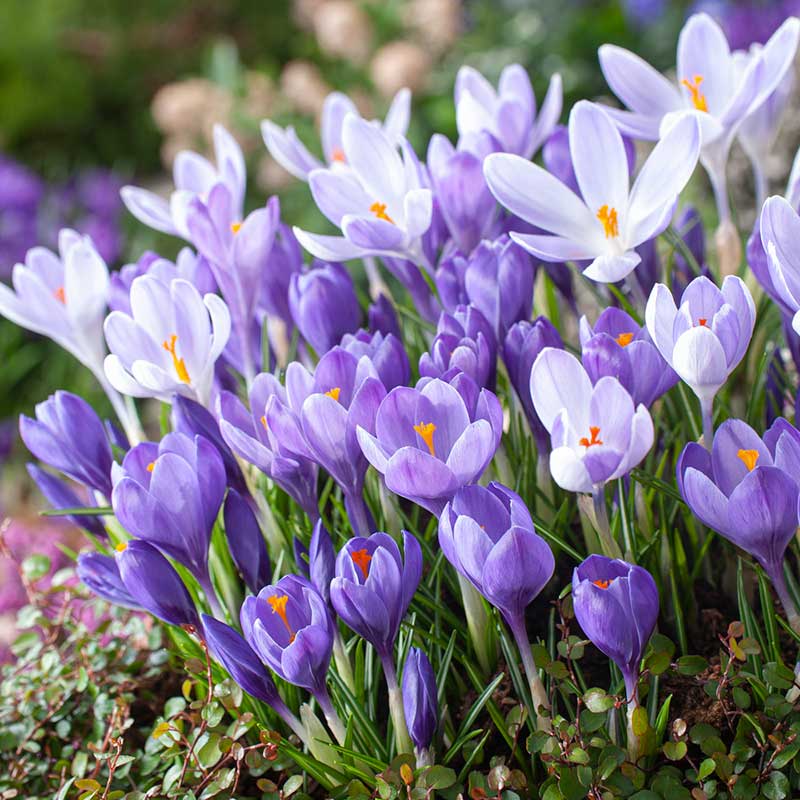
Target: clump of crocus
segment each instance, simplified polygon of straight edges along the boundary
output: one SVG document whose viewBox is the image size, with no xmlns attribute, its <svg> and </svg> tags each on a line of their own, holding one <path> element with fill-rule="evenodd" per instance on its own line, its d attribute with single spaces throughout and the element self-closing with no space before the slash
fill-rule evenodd
<svg viewBox="0 0 800 800">
<path fill-rule="evenodd" d="M 420 545 L 411 533 L 403 532 L 403 556 L 395 541 L 387 533 L 377 532 L 368 537 L 355 537 L 347 542 L 337 556 L 335 574 L 330 586 L 331 603 L 336 612 L 346 624 L 374 646 L 381 661 L 389 692 L 389 702 L 398 753 L 410 752 L 411 748 L 404 716 L 402 696 L 397 679 L 393 651 L 400 625 L 420 581 L 422 572 L 422 555 Z"/>
<path fill-rule="evenodd" d="M 402 692 L 405 716 L 413 745 L 418 768 L 432 764 L 430 749 L 438 723 L 438 705 L 436 679 L 431 664 L 424 652 L 416 647 L 411 647 L 403 670 L 402 683 Z"/>
<path fill-rule="evenodd" d="M 525 611 L 551 578 L 555 567 L 554 557 L 548 544 L 537 534 L 528 509 L 517 494 L 498 483 L 490 483 L 487 489 L 478 485 L 463 487 L 445 507 L 439 522 L 439 543 L 447 559 L 491 604 L 498 608 L 511 629 L 521 654 L 530 688 L 534 714 L 539 715 L 541 709 L 549 710 L 550 703 L 534 662 L 525 625 Z"/>
<path fill-rule="evenodd" d="M 700 401 L 703 423 L 703 433 L 706 446 L 710 447 L 713 434 L 713 401 L 717 393 L 744 356 L 750 343 L 755 321 L 755 307 L 752 296 L 743 281 L 735 276 L 726 276 L 721 290 L 708 278 L 700 275 L 687 286 L 677 308 L 670 290 L 663 284 L 657 284 L 649 297 L 645 313 L 648 332 L 665 361 L 693 391 Z"/>
<path fill-rule="evenodd" d="M 635 762 L 640 754 L 638 737 L 634 731 L 633 715 L 639 705 L 637 685 L 641 661 L 647 644 L 654 630 L 659 610 L 659 595 L 654 579 L 647 570 L 618 559 L 611 559 L 598 555 L 591 555 L 572 571 L 572 596 L 575 615 L 582 629 L 592 643 L 618 666 L 623 676 L 628 704 L 628 745 L 630 758 Z"/>
<path fill-rule="evenodd" d="M 798 527 L 798 500 L 800 489 L 797 482 L 800 464 L 800 432 L 781 417 L 771 427 L 762 438 L 745 422 L 735 419 L 727 420 L 717 429 L 710 452 L 696 443 L 689 443 L 684 449 L 677 464 L 677 478 L 682 497 L 700 520 L 755 558 L 769 576 L 793 627 L 800 628 L 800 617 L 786 585 L 783 569 L 785 552 Z"/>
</svg>

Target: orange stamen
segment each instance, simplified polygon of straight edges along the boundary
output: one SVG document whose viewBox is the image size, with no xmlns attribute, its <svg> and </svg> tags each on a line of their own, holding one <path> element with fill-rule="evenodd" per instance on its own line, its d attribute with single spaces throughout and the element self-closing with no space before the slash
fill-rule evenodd
<svg viewBox="0 0 800 800">
<path fill-rule="evenodd" d="M 599 210 L 596 215 L 603 225 L 606 238 L 614 238 L 619 235 L 618 224 L 618 217 L 616 209 L 607 205 L 603 205 Z"/>
<path fill-rule="evenodd" d="M 631 332 L 625 332 L 620 334 L 616 337 L 616 341 L 620 346 L 625 347 L 630 344 L 633 339 L 634 334 Z"/>
<path fill-rule="evenodd" d="M 364 548 L 351 553 L 351 559 L 361 570 L 365 580 L 368 578 L 369 570 L 369 565 L 372 559 L 372 555 Z"/>
<path fill-rule="evenodd" d="M 749 471 L 752 471 L 755 467 L 759 458 L 759 454 L 757 450 L 753 450 L 739 449 L 737 453 L 738 458 L 743 462 Z"/>
<path fill-rule="evenodd" d="M 262 415 L 260 419 L 260 421 L 263 426 L 265 430 L 268 430 L 266 415 Z"/>
<path fill-rule="evenodd" d="M 240 230 L 242 226 L 243 222 L 233 222 L 230 226 L 231 231 L 233 234 L 237 234 Z"/>
<path fill-rule="evenodd" d="M 174 368 L 180 381 L 187 384 L 190 383 L 190 377 L 186 368 L 184 359 L 177 356 L 176 351 L 176 343 L 178 338 L 176 334 L 172 334 L 169 340 L 165 340 L 162 344 L 163 347 L 172 357 Z"/>
<path fill-rule="evenodd" d="M 414 431 L 421 437 L 427 446 L 431 455 L 435 457 L 435 449 L 433 441 L 433 435 L 436 429 L 436 425 L 433 423 L 425 423 L 421 422 L 418 424 L 413 426 Z"/>
<path fill-rule="evenodd" d="M 591 438 L 582 437 L 579 441 L 580 446 L 589 447 L 597 445 L 602 445 L 603 441 L 598 438 L 600 432 L 600 428 L 595 426 L 590 426 L 589 430 L 590 432 Z"/>
<path fill-rule="evenodd" d="M 599 579 L 591 582 L 596 586 L 602 589 L 607 589 L 609 586 L 613 579 Z"/>
<path fill-rule="evenodd" d="M 698 321 L 698 325 L 707 327 L 707 318 L 699 318 Z"/>
<path fill-rule="evenodd" d="M 338 402 L 341 390 L 341 387 L 335 387 L 324 393 L 325 395 L 333 399 Z"/>
<path fill-rule="evenodd" d="M 120 553 L 124 552 L 127 549 L 128 545 L 126 542 L 120 542 L 115 546 L 115 550 Z"/>
<path fill-rule="evenodd" d="M 332 151 L 331 158 L 334 162 L 346 163 L 346 157 L 343 149 L 339 147 L 335 147 Z"/>
<path fill-rule="evenodd" d="M 685 78 L 681 80 L 681 84 L 686 87 L 690 94 L 692 103 L 697 111 L 708 112 L 707 101 L 705 95 L 700 92 L 700 85 L 704 80 L 701 75 L 694 75 L 692 82 Z"/>
<path fill-rule="evenodd" d="M 148 472 L 152 473 L 154 470 L 156 461 L 151 461 L 147 466 L 146 468 Z"/>
<path fill-rule="evenodd" d="M 56 288 L 53 294 L 58 301 L 65 305 L 66 301 L 65 290 L 63 286 Z"/>
<path fill-rule="evenodd" d="M 288 621 L 286 613 L 286 607 L 288 600 L 288 595 L 282 595 L 278 596 L 272 596 L 267 598 L 267 601 L 272 609 L 273 613 L 277 613 L 280 617 L 290 635 L 290 643 L 294 641 L 295 637 L 295 634 Z"/>
<path fill-rule="evenodd" d="M 395 224 L 393 219 L 386 213 L 386 203 L 380 203 L 376 201 L 370 207 L 370 212 L 374 214 L 376 218 Z"/>
</svg>

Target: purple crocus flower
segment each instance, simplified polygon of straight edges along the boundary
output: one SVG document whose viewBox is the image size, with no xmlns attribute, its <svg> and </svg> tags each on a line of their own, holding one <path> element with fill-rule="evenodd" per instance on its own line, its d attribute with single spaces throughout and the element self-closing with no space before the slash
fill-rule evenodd
<svg viewBox="0 0 800 800">
<path fill-rule="evenodd" d="M 580 337 L 582 352 L 582 363 L 594 385 L 605 374 L 617 378 L 629 393 L 635 405 L 643 404 L 647 408 L 679 381 L 679 377 L 667 364 L 652 341 L 645 326 L 641 326 L 623 310 L 610 306 L 603 311 L 592 328 L 585 316 L 580 319 Z"/>
<path fill-rule="evenodd" d="M 439 522 L 439 543 L 448 561 L 493 605 L 499 609 L 512 631 L 520 651 L 530 685 L 535 713 L 541 705 L 550 708 L 546 692 L 536 670 L 525 625 L 525 610 L 538 595 L 553 575 L 555 563 L 550 546 L 537 534 L 529 512 L 523 501 L 515 492 L 493 481 L 487 488 L 477 485 L 462 487 L 445 507 Z"/>
<path fill-rule="evenodd" d="M 193 439 L 178 433 L 170 433 L 158 444 L 147 442 L 132 448 L 126 455 L 121 466 L 115 466 L 112 472 L 113 481 L 112 506 L 119 522 L 133 535 L 153 544 L 189 569 L 201 585 L 209 603 L 216 607 L 217 602 L 208 570 L 208 552 L 211 535 L 225 491 L 225 473 L 222 459 L 213 444 L 198 435 Z"/>
<path fill-rule="evenodd" d="M 479 332 L 476 338 L 460 337 L 456 334 L 441 331 L 435 337 L 428 352 L 422 354 L 419 361 L 419 373 L 422 378 L 441 378 L 445 380 L 459 372 L 466 374 L 480 387 L 488 386 L 493 371 L 496 367 L 496 348 Z"/>
<path fill-rule="evenodd" d="M 371 334 L 362 329 L 353 334 L 345 334 L 341 341 L 341 347 L 359 359 L 366 355 L 375 367 L 377 374 L 387 391 L 399 386 L 408 384 L 410 377 L 410 365 L 407 354 L 400 338 L 392 334 L 385 334 L 378 332 Z"/>
<path fill-rule="evenodd" d="M 641 262 L 636 247 L 662 232 L 668 225 L 676 199 L 693 173 L 700 151 L 700 128 L 694 119 L 680 120 L 658 143 L 644 164 L 631 189 L 625 146 L 621 135 L 606 110 L 587 101 L 580 101 L 572 109 L 569 122 L 569 139 L 572 163 L 581 193 L 580 197 L 548 171 L 517 156 L 502 153 L 490 155 L 485 161 L 484 170 L 489 187 L 500 202 L 514 214 L 548 234 L 510 233 L 512 239 L 535 256 L 549 262 L 587 260 L 591 262 L 582 273 L 593 280 L 606 283 L 620 281 Z"/>
<path fill-rule="evenodd" d="M 330 586 L 335 574 L 336 553 L 329 533 L 323 524 L 322 520 L 318 520 L 313 529 L 308 551 L 308 562 L 307 567 L 309 580 L 323 598 L 332 611 L 330 596 Z"/>
<path fill-rule="evenodd" d="M 268 476 L 298 504 L 314 523 L 319 515 L 316 489 L 317 477 L 317 468 L 313 460 L 287 448 L 284 443 L 268 425 L 266 415 L 268 402 L 274 394 L 284 407 L 288 402 L 286 390 L 272 374 L 262 373 L 255 378 L 249 392 L 249 411 L 234 393 L 226 391 L 221 392 L 218 401 L 221 435 L 232 451 L 245 460 L 253 464 Z"/>
<path fill-rule="evenodd" d="M 695 443 L 690 443 L 684 448 L 677 466 L 677 479 L 682 496 L 692 511 L 701 521 L 750 554 L 759 562 L 771 579 L 787 613 L 793 616 L 797 613 L 786 587 L 783 574 L 784 554 L 798 527 L 798 499 L 800 492 L 796 478 L 800 473 L 800 432 L 780 417 L 761 439 L 751 427 L 741 420 L 729 419 L 717 429 L 710 452 Z"/>
<path fill-rule="evenodd" d="M 545 348 L 537 358 L 531 373 L 530 388 L 534 408 L 551 437 L 550 471 L 557 485 L 569 491 L 593 493 L 610 481 L 623 477 L 642 460 L 652 446 L 654 434 L 652 418 L 644 405 L 635 406 L 630 394 L 617 379 L 609 376 L 601 377 L 594 386 L 587 372 L 575 356 L 561 349 Z"/>
<path fill-rule="evenodd" d="M 411 646 L 403 671 L 402 680 L 402 692 L 405 718 L 407 722 L 409 734 L 414 745 L 417 767 L 423 767 L 432 763 L 429 751 L 438 725 L 438 700 L 435 674 L 428 658 L 422 650 Z"/>
<path fill-rule="evenodd" d="M 456 120 L 459 136 L 459 150 L 470 150 L 474 140 L 484 133 L 490 134 L 498 142 L 498 149 L 530 159 L 547 138 L 558 120 L 562 109 L 562 85 L 560 75 L 555 74 L 551 77 L 546 97 L 537 116 L 536 100 L 528 74 L 520 64 L 513 64 L 503 68 L 497 90 L 476 70 L 468 66 L 462 66 L 458 72 L 455 85 Z"/>
<path fill-rule="evenodd" d="M 730 146 L 742 120 L 773 93 L 791 67 L 800 34 L 800 21 L 792 18 L 786 21 L 744 71 L 738 72 L 725 35 L 717 23 L 705 13 L 691 15 L 679 35 L 677 54 L 677 86 L 636 55 L 625 49 L 612 45 L 603 45 L 598 52 L 601 68 L 611 89 L 629 110 L 607 109 L 623 132 L 634 137 L 654 140 L 664 136 L 674 123 L 689 116 L 696 118 L 702 133 L 702 160 L 713 186 L 721 222 L 728 222 L 730 215 L 727 197 L 725 172 Z"/>
<path fill-rule="evenodd" d="M 20 435 L 27 448 L 40 460 L 76 481 L 101 493 L 108 498 L 111 494 L 111 468 L 113 461 L 111 448 L 104 425 L 91 406 L 78 396 L 64 391 L 58 391 L 44 402 L 37 404 L 35 411 L 36 419 L 20 415 Z"/>
<path fill-rule="evenodd" d="M 344 334 L 351 333 L 358 328 L 361 320 L 361 311 L 352 278 L 343 264 L 315 261 L 309 270 L 292 275 L 289 291 L 289 306 L 292 318 L 302 335 L 319 355 L 324 354 L 338 343 Z"/>
<path fill-rule="evenodd" d="M 303 269 L 303 252 L 290 227 L 283 223 L 279 223 L 266 267 L 262 272 L 261 290 L 258 307 L 270 317 L 279 318 L 289 329 L 293 324 L 289 303 L 289 288 L 293 276 Z"/>
<path fill-rule="evenodd" d="M 424 174 L 410 146 L 404 142 L 402 146 L 403 158 L 398 153 L 396 142 L 379 129 L 354 114 L 348 114 L 343 123 L 342 144 L 349 170 L 321 169 L 312 171 L 309 176 L 309 184 L 315 201 L 322 212 L 344 235 L 340 237 L 312 234 L 295 228 L 294 232 L 300 244 L 314 256 L 327 261 L 342 261 L 372 255 L 392 256 L 413 261 L 417 265 L 427 264 L 427 258 L 423 251 L 422 237 L 431 225 L 433 210 L 432 192 L 423 185 Z"/>
<path fill-rule="evenodd" d="M 321 111 L 321 137 L 325 160 L 325 164 L 311 154 L 299 139 L 293 127 L 283 129 L 267 119 L 261 122 L 261 131 L 265 144 L 271 154 L 290 174 L 301 180 L 308 180 L 311 172 L 324 166 L 342 168 L 349 164 L 344 147 L 343 126 L 345 118 L 350 114 L 358 116 L 358 110 L 350 98 L 339 92 L 333 92 L 326 97 Z M 395 141 L 405 136 L 410 119 L 411 92 L 404 88 L 395 94 L 383 124 L 375 120 L 370 123 L 381 128 L 390 140 Z"/>
<path fill-rule="evenodd" d="M 135 397 L 156 397 L 168 402 L 176 392 L 208 406 L 214 377 L 214 366 L 228 341 L 231 327 L 230 314 L 224 302 L 217 295 L 207 294 L 203 298 L 193 285 L 182 279 L 175 279 L 167 286 L 155 277 L 144 275 L 134 280 L 131 289 L 131 315 L 116 311 L 109 313 L 103 329 L 111 352 L 105 361 L 105 369 L 109 382 L 120 392 Z"/>
<path fill-rule="evenodd" d="M 139 221 L 156 230 L 191 240 L 187 220 L 188 210 L 192 200 L 198 197 L 205 200 L 217 184 L 225 185 L 231 197 L 231 221 L 242 220 L 246 185 L 246 166 L 241 148 L 229 132 L 220 124 L 213 127 L 213 134 L 216 166 L 212 165 L 206 158 L 192 151 L 182 151 L 176 156 L 173 166 L 174 189 L 168 202 L 158 195 L 148 190 L 132 186 L 122 187 L 121 194 L 123 201 L 128 209 Z"/>
<path fill-rule="evenodd" d="M 707 278 L 701 276 L 692 281 L 684 292 L 678 308 L 670 291 L 664 284 L 657 284 L 648 300 L 645 314 L 648 332 L 665 361 L 694 392 L 700 401 L 706 444 L 710 445 L 712 430 L 712 409 L 714 397 L 744 356 L 750 343 L 755 321 L 755 306 L 751 295 L 745 284 L 736 276 L 726 276 L 721 291 Z"/>
<path fill-rule="evenodd" d="M 647 644 L 654 630 L 659 610 L 659 595 L 654 579 L 646 569 L 617 559 L 612 559 L 599 555 L 591 555 L 573 570 L 572 595 L 574 611 L 578 622 L 586 635 L 598 649 L 614 661 L 622 673 L 628 700 L 635 701 L 640 664 Z"/>
<path fill-rule="evenodd" d="M 502 355 L 510 381 L 519 400 L 534 437 L 538 454 L 549 453 L 550 445 L 548 433 L 535 410 L 531 397 L 530 386 L 531 371 L 538 355 L 546 347 L 563 349 L 563 342 L 558 331 L 546 317 L 540 315 L 532 323 L 524 320 L 512 325 L 505 338 Z"/>
<path fill-rule="evenodd" d="M 487 389 L 480 389 L 466 375 L 460 374 L 449 383 L 439 379 L 431 379 L 421 388 L 397 387 L 388 394 L 379 407 L 375 421 L 375 435 L 363 427 L 358 427 L 358 441 L 367 460 L 382 475 L 389 490 L 413 501 L 438 516 L 447 502 L 460 487 L 474 482 L 481 476 L 496 452 L 502 432 L 502 409 L 496 396 Z"/>
<path fill-rule="evenodd" d="M 116 545 L 116 559 L 123 585 L 138 606 L 146 610 L 161 620 L 170 624 L 200 629 L 200 623 L 194 603 L 185 585 L 175 569 L 160 551 L 145 541 L 135 540 Z"/>
<path fill-rule="evenodd" d="M 80 580 L 89 588 L 92 593 L 109 602 L 122 607 L 137 609 L 141 607 L 126 588 L 122 580 L 117 562 L 114 557 L 95 552 L 82 553 L 78 556 L 76 572 Z"/>
<path fill-rule="evenodd" d="M 379 332 L 386 336 L 390 334 L 394 335 L 398 340 L 402 341 L 402 333 L 396 311 L 392 302 L 385 294 L 381 293 L 377 299 L 368 307 L 368 329 L 372 332 Z"/>
<path fill-rule="evenodd" d="M 452 311 L 443 311 L 439 318 L 437 326 L 437 334 L 445 334 L 454 337 L 459 340 L 471 340 L 477 343 L 483 339 L 489 351 L 489 374 L 485 384 L 493 390 L 496 378 L 497 340 L 493 327 L 487 318 L 476 306 L 469 304 L 456 306 Z"/>
<path fill-rule="evenodd" d="M 271 567 L 265 541 L 255 515 L 250 505 L 243 496 L 233 489 L 229 489 L 224 504 L 224 520 L 226 537 L 230 554 L 247 587 L 255 594 L 271 580 Z"/>
</svg>

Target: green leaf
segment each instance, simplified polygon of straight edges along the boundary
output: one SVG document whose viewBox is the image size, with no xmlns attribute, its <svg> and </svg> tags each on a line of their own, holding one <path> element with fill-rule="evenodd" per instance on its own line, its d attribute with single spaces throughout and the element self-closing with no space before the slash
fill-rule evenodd
<svg viewBox="0 0 800 800">
<path fill-rule="evenodd" d="M 592 688 L 583 694 L 583 700 L 586 706 L 591 712 L 598 713 L 606 712 L 613 707 L 615 702 L 614 698 L 608 695 L 604 690 L 597 688 Z"/>
<path fill-rule="evenodd" d="M 24 559 L 22 563 L 22 571 L 25 577 L 30 581 L 36 581 L 47 575 L 51 568 L 51 562 L 49 558 L 42 554 L 33 554 Z"/>
<path fill-rule="evenodd" d="M 688 655 L 679 657 L 677 661 L 677 668 L 679 673 L 686 676 L 694 676 L 704 671 L 708 666 L 708 662 L 703 657 L 699 656 Z"/>
<path fill-rule="evenodd" d="M 681 760 L 686 756 L 688 748 L 685 741 L 671 741 L 665 743 L 662 748 L 665 755 L 670 761 L 677 761 Z"/>
<path fill-rule="evenodd" d="M 646 708 L 642 706 L 637 706 L 634 711 L 632 717 L 632 726 L 634 734 L 639 737 L 643 736 L 646 734 L 649 727 L 649 722 Z"/>
<path fill-rule="evenodd" d="M 423 774 L 423 780 L 426 787 L 434 789 L 446 789 L 454 785 L 457 780 L 457 775 L 453 769 L 439 765 L 436 765 L 426 770 Z"/>
<path fill-rule="evenodd" d="M 716 764 L 713 758 L 707 758 L 699 765 L 697 777 L 698 781 L 702 781 L 713 773 L 716 767 Z"/>
</svg>

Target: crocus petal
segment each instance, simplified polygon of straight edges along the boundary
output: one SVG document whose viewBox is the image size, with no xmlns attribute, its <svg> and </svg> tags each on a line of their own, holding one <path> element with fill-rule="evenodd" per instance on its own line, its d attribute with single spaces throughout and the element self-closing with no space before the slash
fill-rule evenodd
<svg viewBox="0 0 800 800">
<path fill-rule="evenodd" d="M 572 447 L 557 447 L 551 452 L 549 464 L 551 475 L 558 486 L 567 491 L 589 493 L 593 491 L 593 483 L 588 471 L 584 465 L 583 461 Z"/>
<path fill-rule="evenodd" d="M 588 417 L 589 399 L 592 394 L 592 384 L 580 361 L 573 355 L 563 350 L 552 348 L 545 348 L 539 355 L 534 363 L 530 380 L 530 390 L 536 412 L 547 430 L 551 431 L 555 418 L 563 408 L 569 408 L 574 426 L 578 429 L 588 428 Z M 573 416 L 573 409 L 578 412 Z"/>
<path fill-rule="evenodd" d="M 354 244 L 343 237 L 317 234 L 304 231 L 297 227 L 293 227 L 293 232 L 299 244 L 312 255 L 323 260 L 333 262 L 350 260 L 356 258 L 361 258 L 369 254 L 368 250 Z"/>
<path fill-rule="evenodd" d="M 717 337 L 707 327 L 698 325 L 683 333 L 676 342 L 672 355 L 672 366 L 681 379 L 688 384 L 702 401 L 709 402 L 728 378 L 728 369 L 724 351 Z"/>
<path fill-rule="evenodd" d="M 121 198 L 128 209 L 139 221 L 154 229 L 170 235 L 180 235 L 173 222 L 169 204 L 162 198 L 150 191 L 132 186 L 124 186 L 120 192 Z"/>
</svg>

